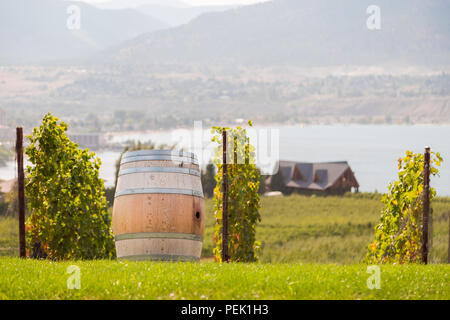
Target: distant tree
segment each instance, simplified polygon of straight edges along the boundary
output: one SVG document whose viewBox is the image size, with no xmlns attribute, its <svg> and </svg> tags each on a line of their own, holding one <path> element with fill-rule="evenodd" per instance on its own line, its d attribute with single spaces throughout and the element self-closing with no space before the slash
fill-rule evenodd
<svg viewBox="0 0 450 320">
<path fill-rule="evenodd" d="M 112 187 L 105 187 L 104 191 L 107 202 L 108 207 L 112 207 L 114 202 L 115 191 L 115 187 L 114 186 Z"/>
<path fill-rule="evenodd" d="M 203 190 L 205 197 L 212 198 L 214 194 L 214 189 L 216 185 L 215 175 L 216 173 L 215 166 L 213 163 L 209 163 L 206 167 L 205 171 L 202 170 L 201 177 L 201 179 Z"/>
<path fill-rule="evenodd" d="M 269 189 L 272 191 L 279 191 L 283 193 L 286 193 L 285 181 L 281 168 L 279 168 L 277 172 L 271 177 L 270 182 Z"/>
<path fill-rule="evenodd" d="M 403 123 L 408 124 L 412 123 L 411 122 L 410 116 L 409 115 L 405 115 L 403 118 Z"/>
<path fill-rule="evenodd" d="M 1 217 L 7 216 L 8 209 L 8 205 L 5 201 L 4 198 L 4 194 L 0 194 L 0 217 Z"/>
<path fill-rule="evenodd" d="M 119 110 L 115 111 L 113 117 L 115 118 L 113 119 L 122 120 L 126 117 L 126 111 L 122 110 Z"/>
<path fill-rule="evenodd" d="M 97 116 L 96 114 L 90 113 L 86 116 L 86 118 L 84 122 L 85 125 L 90 132 L 98 132 L 102 131 L 102 126 L 101 122 Z"/>
<path fill-rule="evenodd" d="M 11 148 L 6 148 L 5 146 L 1 145 L 0 146 L 0 166 L 6 166 L 7 161 L 11 159 L 12 159 L 13 152 L 12 152 Z"/>
<path fill-rule="evenodd" d="M 267 175 L 262 175 L 260 172 L 260 180 L 259 185 L 258 194 L 262 195 L 263 194 L 266 192 L 266 181 L 268 177 Z"/>
<path fill-rule="evenodd" d="M 128 118 L 129 118 L 135 122 L 139 122 L 141 119 L 145 119 L 146 114 L 145 113 L 145 112 L 137 110 L 133 110 L 129 112 L 128 113 Z"/>
<path fill-rule="evenodd" d="M 123 110 L 118 110 L 114 112 L 113 117 L 115 123 L 119 124 L 120 130 L 122 130 L 127 116 L 127 112 Z"/>
<path fill-rule="evenodd" d="M 6 205 L 6 216 L 14 217 L 18 217 L 18 183 L 16 179 L 10 191 L 4 194 L 4 202 Z"/>
<path fill-rule="evenodd" d="M 385 118 L 385 122 L 388 124 L 392 124 L 393 120 L 392 121 L 392 116 L 390 115 L 386 115 Z"/>
<path fill-rule="evenodd" d="M 13 186 L 9 192 L 4 192 L 0 191 L 0 216 L 18 217 L 18 191 L 17 182 L 18 181 L 14 182 Z"/>
<path fill-rule="evenodd" d="M 111 258 L 115 256 L 115 250 L 110 217 L 108 213 L 104 190 L 103 180 L 99 178 L 100 159 L 87 149 L 79 149 L 78 145 L 70 140 L 66 135 L 67 125 L 49 113 L 44 116 L 42 125 L 33 129 L 32 135 L 28 137 L 31 143 L 25 150 L 31 165 L 27 166 L 27 181 L 25 190 L 28 201 L 30 215 L 27 221 L 27 238 L 30 250 L 36 251 L 35 243 L 41 243 L 46 255 L 53 259 L 90 259 Z"/>
</svg>

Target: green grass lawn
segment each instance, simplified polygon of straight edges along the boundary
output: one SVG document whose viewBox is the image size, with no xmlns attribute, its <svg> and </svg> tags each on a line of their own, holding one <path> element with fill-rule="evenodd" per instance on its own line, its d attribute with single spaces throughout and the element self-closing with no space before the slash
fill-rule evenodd
<svg viewBox="0 0 450 320">
<path fill-rule="evenodd" d="M 103 261 L 81 261 L 59 262 L 24 260 L 16 258 L 0 257 L 0 299 L 450 299 L 450 265 L 436 265 L 380 266 L 381 288 L 369 290 L 367 286 L 367 280 L 370 276 L 365 265 L 277 264 L 219 264 L 210 262 L 196 263 L 167 263 L 145 262 Z M 80 279 L 81 289 L 67 289 L 67 269 L 71 264 L 80 267 Z"/>
<path fill-rule="evenodd" d="M 378 221 L 382 206 L 379 195 L 361 194 L 343 197 L 308 197 L 293 195 L 288 197 L 262 198 L 262 221 L 257 228 L 257 239 L 263 243 L 260 259 L 263 263 L 251 264 L 219 264 L 209 261 L 198 263 L 168 263 L 112 261 L 75 261 L 59 262 L 24 260 L 4 256 L 17 255 L 17 219 L 0 219 L 0 256 L 0 288 L 0 299 L 450 299 L 450 265 L 436 264 L 446 262 L 447 256 L 449 199 L 436 199 L 433 203 L 433 243 L 430 260 L 434 265 L 381 266 L 381 289 L 368 290 L 367 285 L 368 274 L 366 265 L 359 264 L 366 252 L 367 246 L 373 238 L 375 225 Z M 212 236 L 214 221 L 212 200 L 206 200 L 207 220 L 203 252 L 204 258 L 212 255 Z M 67 268 L 71 265 L 77 265 L 81 271 L 81 290 L 71 290 L 67 289 Z"/>
</svg>

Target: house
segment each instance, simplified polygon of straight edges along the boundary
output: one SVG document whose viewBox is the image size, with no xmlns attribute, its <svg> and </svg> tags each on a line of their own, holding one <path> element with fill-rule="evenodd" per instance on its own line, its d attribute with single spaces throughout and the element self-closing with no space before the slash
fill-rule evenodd
<svg viewBox="0 0 450 320">
<path fill-rule="evenodd" d="M 359 185 L 352 170 L 346 161 L 338 162 L 326 162 L 308 163 L 288 161 L 280 161 L 278 173 L 270 177 L 266 181 L 266 185 L 273 190 L 278 190 L 288 194 L 297 191 L 308 194 L 320 193 L 329 194 L 343 194 L 352 190 L 358 191 Z"/>
</svg>

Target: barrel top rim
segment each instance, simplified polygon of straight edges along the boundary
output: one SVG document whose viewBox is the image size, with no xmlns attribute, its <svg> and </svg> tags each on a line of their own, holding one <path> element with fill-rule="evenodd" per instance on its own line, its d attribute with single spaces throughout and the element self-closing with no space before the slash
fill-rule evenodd
<svg viewBox="0 0 450 320">
<path fill-rule="evenodd" d="M 198 159 L 194 153 L 185 151 L 177 150 L 167 150 L 153 149 L 151 150 L 145 150 L 129 151 L 125 153 L 124 154 L 122 158 L 127 158 L 141 156 L 163 155 L 178 157 L 186 157 L 194 159 Z"/>
</svg>

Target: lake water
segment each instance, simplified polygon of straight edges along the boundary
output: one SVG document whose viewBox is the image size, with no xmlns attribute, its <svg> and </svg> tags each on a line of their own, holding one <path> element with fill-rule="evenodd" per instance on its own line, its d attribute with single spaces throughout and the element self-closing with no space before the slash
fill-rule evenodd
<svg viewBox="0 0 450 320">
<path fill-rule="evenodd" d="M 256 127 L 256 131 L 273 130 L 278 130 L 279 138 L 279 159 L 284 160 L 290 160 L 302 162 L 348 161 L 353 170 L 360 185 L 360 191 L 374 191 L 385 192 L 390 181 L 396 178 L 397 168 L 397 159 L 402 156 L 407 149 L 416 152 L 423 152 L 425 146 L 429 145 L 434 150 L 441 153 L 444 159 L 440 171 L 442 176 L 431 179 L 432 186 L 437 188 L 438 194 L 444 196 L 450 196 L 450 126 L 420 125 L 407 126 L 397 125 L 315 125 L 302 127 L 298 126 L 262 127 Z M 211 135 L 208 130 L 200 130 L 200 137 L 197 130 L 175 130 L 173 131 L 112 134 L 111 141 L 119 142 L 129 140 L 153 141 L 158 144 L 163 143 L 171 144 L 176 142 L 187 151 L 192 151 L 199 155 L 202 164 L 206 164 L 213 153 L 213 144 L 209 143 Z M 103 160 L 100 174 L 108 187 L 114 183 L 115 162 L 120 152 L 109 151 L 96 153 Z M 10 179 L 16 176 L 14 163 L 10 162 L 7 167 L 0 168 L 0 179 Z M 201 145 L 194 146 L 192 141 L 202 141 Z"/>
</svg>

